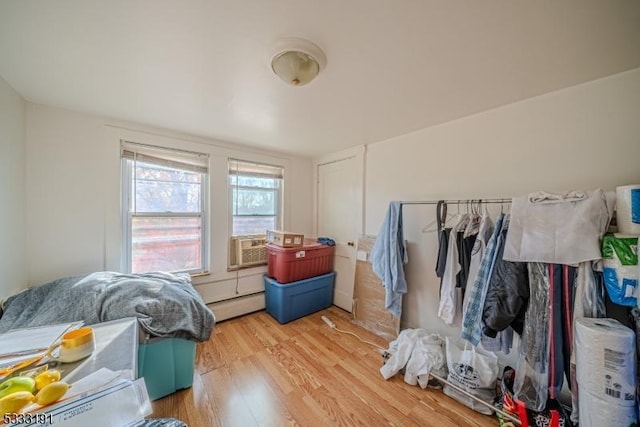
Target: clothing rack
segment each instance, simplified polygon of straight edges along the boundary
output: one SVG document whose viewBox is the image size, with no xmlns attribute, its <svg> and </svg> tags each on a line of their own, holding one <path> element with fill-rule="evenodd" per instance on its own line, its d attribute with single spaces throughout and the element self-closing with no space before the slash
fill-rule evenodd
<svg viewBox="0 0 640 427">
<path fill-rule="evenodd" d="M 463 205 L 476 204 L 500 204 L 511 203 L 512 199 L 502 198 L 495 198 L 491 199 L 465 199 L 443 200 L 411 201 L 401 201 L 400 205 L 428 205 L 449 204 Z M 517 417 L 498 408 L 491 403 L 485 401 L 473 395 L 455 384 L 451 383 L 444 378 L 430 372 L 430 376 L 434 378 L 438 381 L 451 387 L 460 393 L 473 400 L 487 407 L 518 425 L 522 425 L 521 420 Z"/>
<path fill-rule="evenodd" d="M 431 373 L 429 375 L 438 381 L 451 387 L 456 390 L 456 391 L 485 406 L 506 418 L 512 421 L 518 425 L 522 425 L 521 420 L 517 417 L 498 408 L 492 404 L 481 399 L 473 395 L 462 388 L 456 385 L 449 382 L 444 378 L 435 374 Z"/>
<path fill-rule="evenodd" d="M 498 204 L 511 203 L 512 199 L 508 198 L 503 198 L 499 199 L 468 199 L 446 200 L 439 200 L 417 201 L 401 201 L 400 204 L 403 205 L 437 205 L 438 203 L 451 204 L 468 204 L 475 203 L 482 204 L 486 203 L 491 204 Z"/>
</svg>

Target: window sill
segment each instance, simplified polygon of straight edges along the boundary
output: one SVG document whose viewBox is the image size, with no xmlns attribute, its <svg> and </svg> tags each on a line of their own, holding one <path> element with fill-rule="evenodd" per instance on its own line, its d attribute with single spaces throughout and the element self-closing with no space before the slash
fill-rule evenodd
<svg viewBox="0 0 640 427">
<path fill-rule="evenodd" d="M 195 278 L 202 277 L 210 276 L 212 274 L 208 271 L 201 271 L 203 272 L 190 273 L 191 278 Z"/>
<path fill-rule="evenodd" d="M 248 269 L 262 267 L 266 266 L 267 264 L 265 261 L 264 263 L 256 264 L 245 266 L 228 266 L 227 268 L 227 272 L 231 272 Z"/>
</svg>

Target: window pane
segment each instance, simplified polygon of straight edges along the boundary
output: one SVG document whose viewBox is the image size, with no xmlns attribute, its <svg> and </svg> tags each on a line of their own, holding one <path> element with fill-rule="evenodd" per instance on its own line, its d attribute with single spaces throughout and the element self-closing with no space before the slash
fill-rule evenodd
<svg viewBox="0 0 640 427">
<path fill-rule="evenodd" d="M 233 221 L 233 230 L 232 234 L 237 236 L 248 235 L 265 234 L 267 229 L 277 229 L 276 222 L 276 217 L 250 217 L 252 216 L 242 217 L 234 216 Z"/>
<path fill-rule="evenodd" d="M 240 175 L 231 175 L 231 184 L 234 185 L 245 186 L 250 187 L 273 188 L 278 188 L 279 179 L 272 178 L 256 177 Z"/>
<path fill-rule="evenodd" d="M 132 248 L 131 273 L 138 273 L 154 271 L 173 271 L 202 269 L 201 254 L 201 218 L 150 217 L 133 217 L 132 222 Z"/>
<path fill-rule="evenodd" d="M 273 190 L 263 190 L 253 189 L 235 188 L 233 192 L 233 215 L 276 215 L 276 192 Z"/>
<path fill-rule="evenodd" d="M 133 178 L 135 193 L 135 204 L 131 207 L 132 211 L 141 212 L 165 212 L 196 213 L 201 211 L 201 187 L 202 183 L 201 174 L 194 172 L 139 162 L 136 162 Z"/>
</svg>

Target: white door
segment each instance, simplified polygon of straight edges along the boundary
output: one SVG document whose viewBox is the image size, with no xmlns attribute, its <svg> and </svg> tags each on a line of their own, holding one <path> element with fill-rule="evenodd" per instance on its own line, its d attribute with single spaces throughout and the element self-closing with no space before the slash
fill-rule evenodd
<svg viewBox="0 0 640 427">
<path fill-rule="evenodd" d="M 355 273 L 356 250 L 355 245 L 362 221 L 361 174 L 360 158 L 354 156 L 340 160 L 318 165 L 318 203 L 317 232 L 318 236 L 329 237 L 336 241 L 334 268 L 336 272 L 336 280 L 334 294 L 334 304 L 343 309 L 352 312 L 352 307 Z"/>
</svg>

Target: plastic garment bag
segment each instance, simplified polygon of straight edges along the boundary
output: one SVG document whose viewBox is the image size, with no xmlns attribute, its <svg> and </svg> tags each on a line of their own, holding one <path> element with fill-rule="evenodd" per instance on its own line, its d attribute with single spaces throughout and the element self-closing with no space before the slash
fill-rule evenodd
<svg viewBox="0 0 640 427">
<path fill-rule="evenodd" d="M 575 331 L 575 320 L 582 318 L 601 318 L 606 316 L 605 306 L 604 287 L 602 283 L 602 275 L 593 270 L 592 262 L 585 262 L 579 264 L 577 272 L 573 319 Z M 572 404 L 571 421 L 578 424 L 579 418 L 578 393 L 579 394 L 576 375 L 575 342 L 571 356 L 571 378 Z"/>
<path fill-rule="evenodd" d="M 525 316 L 524 328 L 521 341 L 514 385 L 514 392 L 516 399 L 522 401 L 529 410 L 542 411 L 546 406 L 548 395 L 549 371 L 549 348 L 548 344 L 550 312 L 549 307 L 549 295 L 550 289 L 547 271 L 547 264 L 541 263 L 528 263 L 530 295 L 529 304 Z"/>
</svg>

